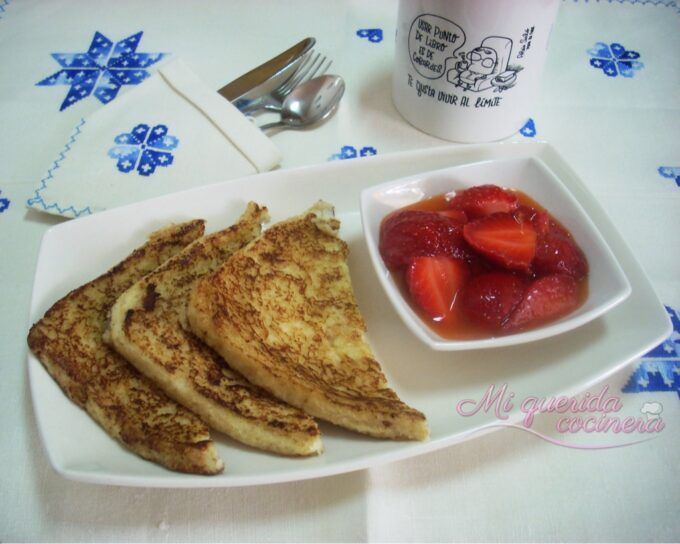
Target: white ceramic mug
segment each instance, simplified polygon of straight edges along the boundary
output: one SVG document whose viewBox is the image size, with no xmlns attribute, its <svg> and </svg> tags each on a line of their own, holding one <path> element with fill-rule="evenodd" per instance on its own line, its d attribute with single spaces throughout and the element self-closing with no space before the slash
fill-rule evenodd
<svg viewBox="0 0 680 544">
<path fill-rule="evenodd" d="M 393 83 L 393 100 L 397 109 L 407 121 L 420 130 L 444 139 L 460 142 L 482 142 L 499 140 L 515 134 L 526 122 L 537 104 L 550 34 L 561 0 L 400 0 L 397 26 Z"/>
</svg>

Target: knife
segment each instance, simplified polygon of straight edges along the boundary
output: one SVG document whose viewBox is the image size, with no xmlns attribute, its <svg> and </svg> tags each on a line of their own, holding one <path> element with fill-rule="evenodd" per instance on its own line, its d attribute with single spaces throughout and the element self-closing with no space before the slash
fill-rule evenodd
<svg viewBox="0 0 680 544">
<path fill-rule="evenodd" d="M 315 38 L 308 37 L 271 59 L 227 84 L 216 92 L 233 103 L 253 100 L 267 94 L 275 89 L 292 75 L 304 59 L 305 54 L 311 50 L 315 43 Z"/>
</svg>

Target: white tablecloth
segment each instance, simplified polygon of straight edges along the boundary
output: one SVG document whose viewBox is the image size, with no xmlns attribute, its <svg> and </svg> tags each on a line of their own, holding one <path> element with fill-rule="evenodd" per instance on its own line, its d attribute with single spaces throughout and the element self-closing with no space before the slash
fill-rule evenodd
<svg viewBox="0 0 680 544">
<path fill-rule="evenodd" d="M 646 271 L 662 302 L 675 318 L 675 335 L 661 348 L 605 380 L 624 403 L 637 406 L 646 402 L 662 404 L 665 428 L 654 440 L 626 447 L 593 451 L 560 447 L 516 429 L 503 429 L 434 453 L 357 472 L 322 479 L 254 487 L 194 490 L 148 489 L 88 485 L 65 480 L 51 469 L 35 425 L 26 371 L 26 342 L 32 276 L 42 235 L 48 227 L 63 220 L 25 208 L 82 118 L 105 106 L 94 91 L 61 110 L 70 85 L 36 85 L 62 68 L 51 54 L 85 52 L 96 32 L 116 42 L 143 31 L 138 52 L 161 52 L 182 58 L 214 90 L 307 35 L 317 37 L 317 49 L 334 58 L 333 71 L 346 78 L 347 91 L 339 112 L 326 124 L 312 132 L 281 132 L 274 137 L 286 168 L 445 145 L 404 123 L 390 101 L 390 81 L 396 13 L 394 0 L 315 2 L 311 1 L 117 2 L 0 0 L 0 295 L 1 427 L 0 460 L 0 541 L 671 541 L 680 539 L 680 372 L 673 382 L 673 369 L 680 368 L 678 312 L 680 308 L 680 59 L 680 7 L 673 1 L 563 1 L 553 33 L 542 98 L 529 123 L 512 141 L 548 140 L 586 181 Z M 622 50 L 638 53 L 635 65 L 620 64 Z"/>
</svg>

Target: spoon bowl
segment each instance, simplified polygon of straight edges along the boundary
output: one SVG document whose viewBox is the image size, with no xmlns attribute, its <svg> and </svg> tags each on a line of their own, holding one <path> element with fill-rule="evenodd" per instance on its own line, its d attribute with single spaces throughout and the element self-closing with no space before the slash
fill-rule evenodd
<svg viewBox="0 0 680 544">
<path fill-rule="evenodd" d="M 344 79 L 337 75 L 323 75 L 309 80 L 296 87 L 286 98 L 282 104 L 280 120 L 260 127 L 263 131 L 273 128 L 280 128 L 301 129 L 309 127 L 326 119 L 335 111 L 344 93 L 345 87 Z"/>
</svg>

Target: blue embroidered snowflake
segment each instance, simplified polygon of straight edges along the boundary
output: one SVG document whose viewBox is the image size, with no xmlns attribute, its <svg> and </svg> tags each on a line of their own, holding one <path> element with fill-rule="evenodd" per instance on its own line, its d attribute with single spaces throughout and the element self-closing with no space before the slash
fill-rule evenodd
<svg viewBox="0 0 680 544">
<path fill-rule="evenodd" d="M 168 135 L 168 128 L 164 125 L 156 125 L 152 128 L 145 124 L 138 124 L 131 132 L 118 135 L 114 140 L 117 145 L 108 150 L 108 156 L 117 160 L 117 167 L 120 172 L 127 173 L 136 169 L 139 175 L 150 176 L 159 166 L 166 167 L 172 164 L 174 159 L 173 155 L 170 151 L 174 150 L 179 143 L 179 139 L 174 136 Z"/>
<path fill-rule="evenodd" d="M 167 53 L 138 53 L 137 48 L 140 42 L 143 32 L 139 32 L 114 44 L 111 40 L 99 32 L 96 32 L 87 52 L 77 53 L 52 53 L 52 56 L 63 68 L 35 85 L 42 86 L 69 85 L 70 89 L 60 108 L 60 112 L 92 94 L 104 104 L 114 99 L 123 85 L 137 85 L 150 75 L 146 69 L 165 57 Z"/>
<path fill-rule="evenodd" d="M 642 357 L 640 363 L 622 390 L 627 393 L 635 393 L 645 391 L 676 391 L 680 398 L 680 316 L 673 308 L 665 307 L 673 324 L 673 332 L 669 338 Z"/>
<path fill-rule="evenodd" d="M 530 138 L 536 137 L 536 129 L 534 120 L 530 118 L 525 124 L 519 131 L 520 135 Z"/>
<path fill-rule="evenodd" d="M 633 78 L 635 71 L 643 68 L 644 64 L 637 60 L 640 56 L 638 52 L 626 50 L 621 44 L 614 43 L 608 44 L 599 41 L 595 46 L 587 51 L 592 58 L 590 60 L 590 65 L 597 69 L 601 69 L 608 77 L 615 77 L 619 75 L 629 78 Z"/>
<path fill-rule="evenodd" d="M 6 198 L 2 197 L 4 198 L 0 198 L 0 213 L 4 212 L 8 209 L 10 204 L 10 200 Z M 0 191 L 1 195 L 2 191 Z"/>
<path fill-rule="evenodd" d="M 658 169 L 659 174 L 665 178 L 674 179 L 677 185 L 680 187 L 680 167 L 661 166 Z"/>
<path fill-rule="evenodd" d="M 376 28 L 368 28 L 366 29 L 359 29 L 355 34 L 361 38 L 367 38 L 370 42 L 377 43 L 383 41 L 383 33 L 382 29 Z"/>
<path fill-rule="evenodd" d="M 339 160 L 352 159 L 358 157 L 363 157 L 367 156 L 376 155 L 377 151 L 374 147 L 366 146 L 358 150 L 354 147 L 350 145 L 342 146 L 340 153 L 334 154 L 330 156 L 328 160 Z"/>
</svg>

